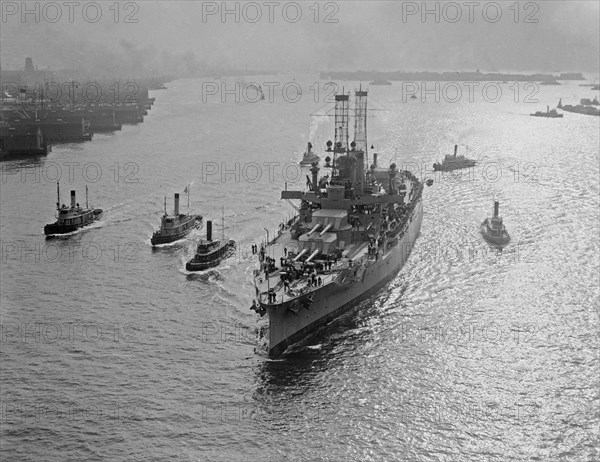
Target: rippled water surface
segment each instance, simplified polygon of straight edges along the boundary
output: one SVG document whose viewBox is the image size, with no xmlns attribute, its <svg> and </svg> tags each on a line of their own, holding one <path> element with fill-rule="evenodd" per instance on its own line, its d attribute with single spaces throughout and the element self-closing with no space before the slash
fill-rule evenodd
<svg viewBox="0 0 600 462">
<path fill-rule="evenodd" d="M 537 104 L 526 103 L 504 84 L 500 102 L 487 102 L 477 92 L 472 103 L 465 97 L 455 103 L 403 99 L 400 84 L 371 88 L 370 138 L 384 166 L 394 162 L 435 183 L 424 191 L 424 216 L 421 234 L 406 266 L 390 285 L 277 361 L 264 357 L 264 321 L 249 310 L 252 300 L 251 272 L 255 262 L 248 250 L 294 210 L 278 197 L 286 179 L 289 187 L 304 187 L 305 174 L 294 167 L 310 135 L 319 150 L 332 133 L 330 118 L 316 117 L 324 101 L 315 101 L 306 78 L 303 97 L 296 103 L 285 102 L 277 92 L 272 103 L 221 102 L 216 95 L 203 104 L 201 80 L 180 80 L 155 93 L 156 103 L 143 123 L 112 134 L 97 134 L 90 143 L 55 146 L 46 159 L 2 162 L 1 350 L 2 460 L 357 460 L 597 460 L 599 456 L 598 274 L 599 118 L 567 113 L 562 120 L 529 117 L 562 97 L 568 104 L 590 95 L 590 89 L 573 83 L 539 88 Z M 182 191 L 191 180 L 191 208 L 213 220 L 219 234 L 223 206 L 227 233 L 239 243 L 238 254 L 216 270 L 197 275 L 184 271 L 201 231 L 180 243 L 151 250 L 149 239 L 162 214 L 163 196 Z M 62 200 L 75 188 L 82 202 L 86 183 L 94 205 L 105 209 L 103 222 L 69 237 L 45 241 L 42 226 L 53 220 L 57 168 L 61 169 Z M 490 214 L 495 197 L 513 241 L 503 251 L 488 246 L 479 235 L 479 223 Z M 431 173 L 431 164 L 450 152 L 454 144 L 479 163 L 473 170 L 442 176 Z"/>
</svg>

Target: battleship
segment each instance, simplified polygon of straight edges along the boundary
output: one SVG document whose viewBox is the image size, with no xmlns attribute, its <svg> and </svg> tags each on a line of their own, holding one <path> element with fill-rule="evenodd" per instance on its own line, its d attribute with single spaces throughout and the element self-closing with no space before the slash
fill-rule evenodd
<svg viewBox="0 0 600 462">
<path fill-rule="evenodd" d="M 70 207 L 64 204 L 60 205 L 60 190 L 59 183 L 57 183 L 57 201 L 56 205 L 58 214 L 56 223 L 48 224 L 44 227 L 44 235 L 53 235 L 70 233 L 101 219 L 103 215 L 103 210 L 98 208 L 89 208 L 88 203 L 88 190 L 86 185 L 86 207 L 82 209 L 76 201 L 76 193 L 73 189 L 71 192 L 71 202 Z"/>
<path fill-rule="evenodd" d="M 312 143 L 308 142 L 307 149 L 305 153 L 303 154 L 303 158 L 300 162 L 301 167 L 302 166 L 311 166 L 313 162 L 317 162 L 317 164 L 320 160 L 320 157 L 312 151 L 313 147 Z"/>
<path fill-rule="evenodd" d="M 556 109 L 554 109 L 550 110 L 548 105 L 547 109 L 544 113 L 544 111 L 536 111 L 535 113 L 531 113 L 530 116 L 538 117 L 555 118 L 562 118 L 564 114 L 561 114 L 557 113 Z"/>
<path fill-rule="evenodd" d="M 468 168 L 475 166 L 476 161 L 465 158 L 463 155 L 457 155 L 458 145 L 454 145 L 454 155 L 446 155 L 442 163 L 434 163 L 433 166 L 434 171 L 451 171 L 459 169 Z"/>
<path fill-rule="evenodd" d="M 377 292 L 394 279 L 407 260 L 420 231 L 423 212 L 422 194 L 423 185 L 411 172 L 398 170 L 394 163 L 387 168 L 378 168 L 377 154 L 373 153 L 373 164 L 368 168 L 367 133 L 367 91 L 359 90 L 355 92 L 354 124 L 354 140 L 349 146 L 350 95 L 344 93 L 335 95 L 335 144 L 328 140 L 324 168 L 329 169 L 332 175 L 319 178 L 319 168 L 315 162 L 310 170 L 312 176 L 305 191 L 284 189 L 281 193 L 281 199 L 300 202 L 295 217 L 281 226 L 279 234 L 271 241 L 267 238 L 259 253 L 259 267 L 254 270 L 255 297 L 251 309 L 269 319 L 268 354 L 272 357 L 281 355 L 286 349 L 314 332 L 323 325 Z"/>
<path fill-rule="evenodd" d="M 479 228 L 484 239 L 490 243 L 497 245 L 506 245 L 510 241 L 510 237 L 504 225 L 501 217 L 499 217 L 499 202 L 494 200 L 494 206 L 493 217 L 485 219 Z"/>
<path fill-rule="evenodd" d="M 183 238 L 189 234 L 194 229 L 201 228 L 203 219 L 201 215 L 185 214 L 179 213 L 179 193 L 174 193 L 174 212 L 172 216 L 168 216 L 166 208 L 166 196 L 165 199 L 165 208 L 164 213 L 161 219 L 161 224 L 160 229 L 154 232 L 151 238 L 151 242 L 152 246 L 174 242 Z M 189 186 L 185 188 L 188 195 L 188 209 L 189 207 Z"/>
<path fill-rule="evenodd" d="M 234 240 L 225 238 L 224 233 L 224 217 L 222 220 L 222 230 L 223 234 L 221 239 L 213 239 L 212 234 L 212 221 L 207 220 L 206 225 L 206 239 L 202 240 L 198 243 L 195 256 L 186 263 L 186 270 L 191 271 L 200 271 L 215 267 L 228 258 L 235 252 L 236 244 Z"/>
</svg>

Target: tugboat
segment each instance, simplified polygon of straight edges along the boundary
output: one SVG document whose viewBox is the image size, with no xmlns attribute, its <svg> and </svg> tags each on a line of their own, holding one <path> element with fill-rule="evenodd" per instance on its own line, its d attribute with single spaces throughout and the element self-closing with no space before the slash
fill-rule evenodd
<svg viewBox="0 0 600 462">
<path fill-rule="evenodd" d="M 317 162 L 317 164 L 320 160 L 320 157 L 312 151 L 313 147 L 312 143 L 308 142 L 307 149 L 307 151 L 303 154 L 303 158 L 300 163 L 301 166 L 311 166 L 313 162 Z"/>
<path fill-rule="evenodd" d="M 547 111 L 545 112 L 541 111 L 537 111 L 537 112 L 529 115 L 537 117 L 556 118 L 562 118 L 564 114 L 561 114 L 557 113 L 556 109 L 554 109 L 550 110 L 548 105 L 547 107 Z"/>
<path fill-rule="evenodd" d="M 166 209 L 166 196 L 165 199 L 165 212 L 161 219 L 161 224 L 160 229 L 154 232 L 151 239 L 152 246 L 174 242 L 183 238 L 189 234 L 194 229 L 199 229 L 202 225 L 202 215 L 183 214 L 179 213 L 179 193 L 174 193 L 174 214 L 171 216 L 168 215 Z M 185 191 L 188 192 L 188 209 L 189 207 L 189 184 Z"/>
<path fill-rule="evenodd" d="M 462 155 L 457 155 L 458 145 L 454 145 L 454 155 L 446 155 L 442 163 L 434 163 L 433 166 L 434 171 L 451 171 L 459 169 L 468 168 L 475 166 L 476 162 L 475 160 L 471 160 L 466 158 Z"/>
<path fill-rule="evenodd" d="M 494 201 L 494 214 L 492 218 L 487 218 L 481 223 L 480 230 L 482 235 L 487 242 L 497 245 L 505 245 L 509 243 L 510 237 L 503 223 L 502 218 L 498 216 L 499 210 L 499 201 Z"/>
<path fill-rule="evenodd" d="M 58 219 L 55 223 L 47 224 L 44 228 L 45 235 L 53 235 L 69 233 L 81 228 L 101 219 L 103 215 L 103 210 L 98 208 L 88 208 L 88 189 L 86 185 L 86 209 L 81 208 L 76 201 L 76 193 L 73 189 L 71 192 L 71 203 L 70 207 L 65 205 L 60 206 L 60 192 L 59 183 L 57 183 L 57 203 Z"/>
<path fill-rule="evenodd" d="M 217 266 L 223 261 L 228 258 L 234 253 L 236 246 L 235 241 L 227 239 L 223 235 L 221 240 L 212 238 L 212 221 L 207 220 L 206 225 L 206 239 L 201 241 L 197 246 L 196 255 L 186 263 L 186 270 L 191 271 L 198 271 L 205 270 L 209 268 Z M 223 232 L 224 234 L 224 225 Z"/>
<path fill-rule="evenodd" d="M 356 121 L 353 141 L 349 144 L 349 129 L 350 95 L 345 93 L 335 95 L 335 142 L 328 141 L 326 165 L 322 168 L 331 170 L 330 180 L 324 182 L 319 179 L 319 167 L 313 164 L 308 191 L 283 190 L 280 198 L 290 201 L 299 200 L 298 214 L 283 227 L 275 238 L 267 242 L 259 254 L 259 266 L 254 271 L 254 301 L 250 309 L 269 319 L 268 354 L 272 357 L 282 354 L 291 345 L 300 341 L 343 313 L 357 306 L 359 302 L 378 292 L 394 279 L 407 260 L 419 234 L 423 213 L 422 191 L 424 186 L 412 172 L 396 169 L 395 163 L 384 169 L 377 166 L 377 155 L 373 153 L 373 163 L 369 168 L 367 134 L 367 91 L 356 90 L 354 116 Z"/>
</svg>

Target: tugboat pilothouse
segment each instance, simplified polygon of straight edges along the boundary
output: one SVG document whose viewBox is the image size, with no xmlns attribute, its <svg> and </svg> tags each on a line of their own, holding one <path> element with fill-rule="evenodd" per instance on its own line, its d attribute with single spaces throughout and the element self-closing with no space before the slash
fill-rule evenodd
<svg viewBox="0 0 600 462">
<path fill-rule="evenodd" d="M 165 200 L 165 209 L 164 214 L 161 219 L 161 224 L 160 229 L 154 232 L 151 239 L 152 246 L 174 242 L 183 238 L 189 234 L 192 230 L 201 228 L 203 219 L 201 215 L 185 214 L 179 213 L 179 194 L 175 192 L 174 199 L 174 214 L 171 216 L 168 215 L 166 209 L 166 197 Z M 188 192 L 188 209 L 189 207 L 189 184 L 185 191 Z"/>
<path fill-rule="evenodd" d="M 60 190 L 59 183 L 57 183 L 57 221 L 51 224 L 47 224 L 44 228 L 45 235 L 52 235 L 70 233 L 101 219 L 103 215 L 103 210 L 98 208 L 88 208 L 88 189 L 86 185 L 86 208 L 81 208 L 76 201 L 76 193 L 73 189 L 71 192 L 71 203 L 70 207 L 64 204 L 60 205 Z"/>
<path fill-rule="evenodd" d="M 312 165 L 308 191 L 282 191 L 281 199 L 299 200 L 298 214 L 280 234 L 262 249 L 259 255 L 260 266 L 254 271 L 255 299 L 251 308 L 262 316 L 267 314 L 269 319 L 269 356 L 276 356 L 343 312 L 352 308 L 361 300 L 376 293 L 396 276 L 406 261 L 419 234 L 423 214 L 422 183 L 411 172 L 397 170 L 395 163 L 384 169 L 377 166 L 377 154 L 373 154 L 373 164 L 368 168 L 367 136 L 367 91 L 357 90 L 355 94 L 355 117 L 354 140 L 349 146 L 349 94 L 335 95 L 335 144 L 328 140 L 327 147 L 326 168 L 331 170 L 331 177 L 325 176 L 319 179 L 319 169 L 316 163 Z"/>
</svg>

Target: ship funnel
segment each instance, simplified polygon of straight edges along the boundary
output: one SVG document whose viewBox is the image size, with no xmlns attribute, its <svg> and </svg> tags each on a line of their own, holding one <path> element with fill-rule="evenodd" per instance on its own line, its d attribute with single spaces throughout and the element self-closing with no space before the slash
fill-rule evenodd
<svg viewBox="0 0 600 462">
<path fill-rule="evenodd" d="M 315 193 L 319 192 L 318 179 L 318 173 L 320 169 L 315 165 L 310 169 L 310 170 L 312 174 L 312 188 Z"/>
<path fill-rule="evenodd" d="M 456 157 L 457 153 L 458 145 L 455 145 L 454 148 L 454 157 Z"/>
<path fill-rule="evenodd" d="M 494 218 L 497 218 L 499 213 L 499 201 L 494 201 Z"/>
<path fill-rule="evenodd" d="M 71 190 L 71 207 L 74 208 L 76 207 L 76 192 L 75 190 Z"/>
<path fill-rule="evenodd" d="M 177 216 L 179 215 L 179 193 L 175 193 L 174 196 L 174 215 Z"/>
<path fill-rule="evenodd" d="M 312 153 L 312 147 L 313 147 L 311 143 L 309 142 L 308 141 L 307 151 L 309 154 Z"/>
<path fill-rule="evenodd" d="M 377 168 L 377 161 L 378 155 L 379 154 L 375 153 L 373 155 L 373 163 Z"/>
<path fill-rule="evenodd" d="M 207 241 L 212 241 L 212 221 L 208 220 L 207 219 L 206 225 Z"/>
</svg>

